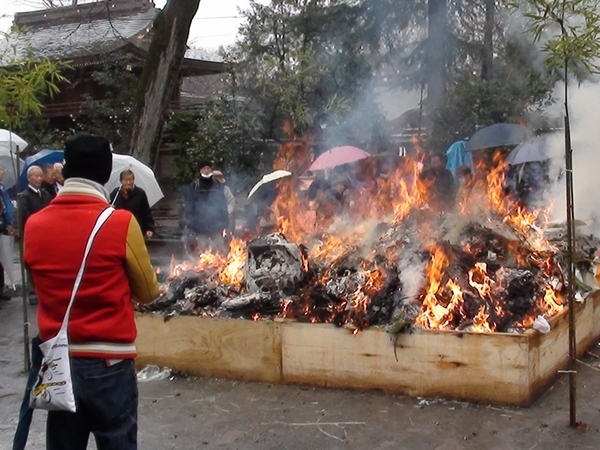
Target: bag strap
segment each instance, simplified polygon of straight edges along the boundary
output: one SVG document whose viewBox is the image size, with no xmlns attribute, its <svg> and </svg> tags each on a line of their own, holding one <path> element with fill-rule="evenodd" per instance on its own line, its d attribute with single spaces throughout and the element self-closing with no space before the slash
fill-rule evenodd
<svg viewBox="0 0 600 450">
<path fill-rule="evenodd" d="M 66 311 L 61 327 L 61 332 L 67 329 L 68 324 L 72 307 L 81 283 L 88 257 L 96 235 L 107 220 L 114 211 L 114 209 L 110 206 L 101 213 L 96 222 L 89 237 L 85 248 L 82 262 L 76 277 L 69 304 Z"/>
</svg>

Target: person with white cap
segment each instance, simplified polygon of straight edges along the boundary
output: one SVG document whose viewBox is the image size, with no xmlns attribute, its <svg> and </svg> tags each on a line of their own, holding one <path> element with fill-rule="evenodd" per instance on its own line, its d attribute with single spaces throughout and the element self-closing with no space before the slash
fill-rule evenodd
<svg viewBox="0 0 600 450">
<path fill-rule="evenodd" d="M 199 177 L 188 186 L 184 201 L 183 215 L 184 235 L 184 241 L 188 250 L 193 250 L 200 253 L 209 250 L 225 252 L 226 250 L 224 238 L 229 228 L 229 222 L 228 204 L 223 183 L 218 182 L 215 178 L 211 162 L 204 160 L 199 162 Z"/>
</svg>

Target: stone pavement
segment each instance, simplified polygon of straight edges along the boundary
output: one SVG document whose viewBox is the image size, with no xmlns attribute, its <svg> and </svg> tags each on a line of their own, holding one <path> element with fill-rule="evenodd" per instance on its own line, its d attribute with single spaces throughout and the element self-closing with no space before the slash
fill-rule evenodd
<svg viewBox="0 0 600 450">
<path fill-rule="evenodd" d="M 566 378 L 562 379 L 530 409 L 504 408 L 438 400 L 420 400 L 400 396 L 253 383 L 241 383 L 223 380 L 177 377 L 172 380 L 140 383 L 139 446 L 140 450 L 193 449 L 410 449 L 418 450 L 441 449 L 531 450 L 600 449 L 600 372 L 583 366 L 579 378 L 579 419 L 587 424 L 585 431 L 568 429 L 568 391 Z M 22 309 L 20 299 L 0 303 L 0 450 L 10 449 L 25 380 L 23 369 Z M 36 412 L 28 449 L 44 449 L 44 412 Z M 589 358 L 586 363 L 600 366 L 600 360 Z M 29 307 L 29 311 L 33 316 L 36 307 Z M 90 442 L 90 450 L 96 447 Z"/>
</svg>

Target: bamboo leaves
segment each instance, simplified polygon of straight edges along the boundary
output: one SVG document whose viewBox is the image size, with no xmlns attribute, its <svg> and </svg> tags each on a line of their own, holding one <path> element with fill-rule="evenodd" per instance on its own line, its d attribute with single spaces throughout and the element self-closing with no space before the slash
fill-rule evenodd
<svg viewBox="0 0 600 450">
<path fill-rule="evenodd" d="M 22 30 L 16 30 L 11 33 L 0 33 L 0 37 L 4 41 L 2 46 L 4 50 L 0 50 L 0 100 L 0 122 L 10 127 L 18 126 L 24 117 L 40 115 L 43 107 L 42 100 L 45 96 L 51 97 L 59 92 L 58 84 L 67 81 L 60 71 L 63 67 L 57 63 L 47 60 L 38 60 L 31 56 L 22 57 L 17 54 L 13 39 L 23 39 Z"/>
<path fill-rule="evenodd" d="M 570 66 L 574 75 L 580 80 L 586 75 L 600 73 L 600 64 L 598 60 L 600 53 L 600 15 L 598 11 L 600 7 L 600 0 L 526 0 L 527 9 L 523 15 L 529 20 L 528 29 L 536 42 L 542 43 L 541 48 L 546 54 L 546 64 L 550 70 L 557 71 L 564 68 L 565 64 Z"/>
</svg>

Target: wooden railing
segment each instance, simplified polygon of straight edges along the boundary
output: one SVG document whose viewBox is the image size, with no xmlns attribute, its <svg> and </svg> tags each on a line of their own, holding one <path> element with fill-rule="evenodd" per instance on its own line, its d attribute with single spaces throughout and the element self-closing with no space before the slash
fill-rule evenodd
<svg viewBox="0 0 600 450">
<path fill-rule="evenodd" d="M 95 101 L 86 101 L 74 102 L 56 103 L 45 105 L 42 111 L 42 116 L 48 118 L 63 117 L 72 116 L 76 117 L 93 113 L 95 108 L 103 107 L 101 106 L 109 101 L 97 100 Z M 176 112 L 196 109 L 202 106 L 203 103 L 182 105 L 179 101 L 172 101 L 169 105 L 169 112 Z M 119 113 L 123 114 L 127 112 L 124 107 Z"/>
</svg>

